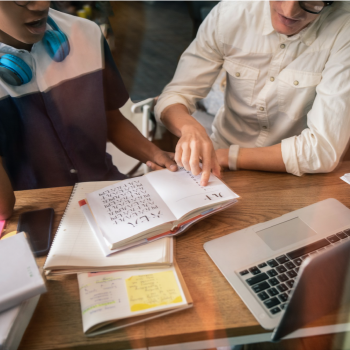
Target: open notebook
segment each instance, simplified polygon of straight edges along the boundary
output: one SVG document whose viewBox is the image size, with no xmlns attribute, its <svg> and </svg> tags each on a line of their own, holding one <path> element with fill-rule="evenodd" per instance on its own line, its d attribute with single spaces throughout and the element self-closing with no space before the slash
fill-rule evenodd
<svg viewBox="0 0 350 350">
<path fill-rule="evenodd" d="M 147 245 L 140 246 L 133 249 L 113 254 L 115 251 L 108 250 L 107 252 L 103 250 L 85 218 L 84 214 L 80 208 L 78 202 L 80 199 L 85 198 L 86 194 L 117 182 L 115 181 L 105 181 L 103 182 L 95 182 L 77 183 L 74 188 L 59 226 L 51 248 L 44 266 L 44 269 L 47 274 L 64 274 L 82 272 L 100 271 L 121 269 L 150 268 L 159 268 L 172 266 L 173 260 L 173 238 L 164 238 Z"/>
<path fill-rule="evenodd" d="M 181 167 L 177 172 L 171 172 L 166 169 L 149 173 L 141 177 L 125 180 L 90 193 L 79 203 L 100 243 L 106 249 L 124 249 L 168 235 L 179 234 L 190 225 L 237 202 L 239 196 L 235 193 L 218 178 L 211 174 L 208 185 L 204 187 L 200 185 L 200 175 L 195 176 Z"/>
</svg>

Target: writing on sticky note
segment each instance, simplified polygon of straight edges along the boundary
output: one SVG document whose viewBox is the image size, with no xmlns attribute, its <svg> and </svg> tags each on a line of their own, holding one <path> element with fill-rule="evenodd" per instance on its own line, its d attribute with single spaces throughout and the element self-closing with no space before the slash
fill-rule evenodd
<svg viewBox="0 0 350 350">
<path fill-rule="evenodd" d="M 173 271 L 164 271 L 151 274 L 133 276 L 125 280 L 129 300 L 130 308 L 132 312 L 155 308 L 164 305 L 176 304 L 182 302 L 183 300 Z"/>
</svg>

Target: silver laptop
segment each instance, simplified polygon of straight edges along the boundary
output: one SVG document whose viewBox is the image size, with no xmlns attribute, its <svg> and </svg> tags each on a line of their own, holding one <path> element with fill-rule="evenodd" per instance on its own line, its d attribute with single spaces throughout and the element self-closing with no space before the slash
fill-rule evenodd
<svg viewBox="0 0 350 350">
<path fill-rule="evenodd" d="M 242 299 L 264 329 L 274 329 L 278 326 L 286 310 L 293 315 L 293 310 L 288 307 L 292 299 L 300 298 L 303 292 L 294 293 L 299 284 L 305 286 L 305 278 L 302 279 L 300 275 L 305 268 L 305 263 L 321 260 L 315 258 L 323 253 L 328 254 L 337 250 L 332 248 L 343 246 L 343 243 L 348 242 L 349 252 L 350 257 L 350 209 L 334 199 L 328 199 L 309 206 L 264 223 L 258 224 L 205 243 L 204 248 L 231 285 Z M 275 332 L 273 340 L 277 340 L 286 335 L 286 328 L 284 324 L 281 331 Z M 346 273 L 346 268 L 338 270 Z M 304 259 L 307 259 L 300 270 Z M 316 265 L 311 265 L 314 269 Z"/>
</svg>

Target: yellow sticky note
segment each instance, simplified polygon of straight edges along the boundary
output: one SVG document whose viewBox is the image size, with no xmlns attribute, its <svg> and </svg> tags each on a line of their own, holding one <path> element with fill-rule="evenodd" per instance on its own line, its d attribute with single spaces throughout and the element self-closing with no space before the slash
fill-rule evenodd
<svg viewBox="0 0 350 350">
<path fill-rule="evenodd" d="M 13 236 L 17 234 L 17 231 L 12 231 L 2 236 L 1 239 L 5 239 Z"/>
<path fill-rule="evenodd" d="M 182 302 L 183 300 L 173 271 L 165 271 L 157 273 L 133 276 L 127 279 L 126 280 L 126 284 L 130 307 L 131 312 L 144 310 L 153 308 L 164 305 L 176 304 Z"/>
</svg>

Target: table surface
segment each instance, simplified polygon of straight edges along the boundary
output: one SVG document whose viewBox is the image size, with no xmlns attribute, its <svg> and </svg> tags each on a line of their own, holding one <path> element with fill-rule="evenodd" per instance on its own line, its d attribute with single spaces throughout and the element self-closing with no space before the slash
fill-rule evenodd
<svg viewBox="0 0 350 350">
<path fill-rule="evenodd" d="M 156 346 L 255 334 L 266 332 L 259 324 L 235 292 L 203 249 L 203 244 L 208 241 L 255 224 L 267 221 L 289 212 L 328 198 L 335 198 L 350 208 L 350 186 L 339 178 L 350 170 L 350 162 L 345 162 L 332 173 L 307 175 L 300 177 L 286 174 L 250 171 L 224 172 L 222 177 L 229 187 L 241 196 L 237 204 L 196 224 L 186 233 L 176 238 L 176 259 L 193 299 L 194 307 L 177 313 L 117 331 L 91 338 L 87 338 L 83 333 L 77 280 L 76 275 L 50 277 L 47 282 L 48 292 L 42 296 L 21 342 L 20 349 L 32 350 L 51 349 L 129 349 Z M 16 192 L 16 204 L 14 214 L 5 228 L 9 232 L 16 229 L 19 214 L 25 211 L 51 207 L 55 210 L 54 231 L 55 233 L 71 193 L 72 186 L 48 189 L 21 191 Z M 43 266 L 46 257 L 37 258 L 38 266 Z"/>
</svg>

